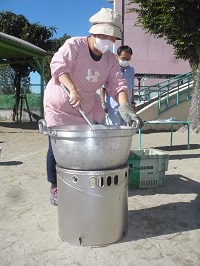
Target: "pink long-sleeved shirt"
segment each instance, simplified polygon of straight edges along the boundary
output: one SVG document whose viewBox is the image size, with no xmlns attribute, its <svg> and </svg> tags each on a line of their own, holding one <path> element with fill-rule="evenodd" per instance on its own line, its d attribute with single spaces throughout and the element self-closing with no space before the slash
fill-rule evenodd
<svg viewBox="0 0 200 266">
<path fill-rule="evenodd" d="M 62 89 L 58 80 L 58 78 L 61 74 L 68 73 L 82 97 L 83 101 L 82 108 L 85 114 L 92 124 L 94 120 L 101 123 L 104 117 L 104 110 L 102 109 L 100 101 L 96 94 L 97 90 L 104 84 L 108 84 L 106 88 L 111 97 L 115 99 L 117 94 L 121 91 L 128 93 L 125 79 L 122 78 L 120 71 L 119 64 L 114 54 L 110 51 L 105 52 L 100 60 L 98 61 L 93 60 L 90 54 L 87 39 L 87 37 L 77 37 L 75 38 L 71 38 L 66 41 L 54 55 L 50 64 L 52 77 L 45 90 L 44 97 L 44 108 L 45 118 L 48 127 L 58 125 L 62 125 L 85 124 L 86 122 L 78 111 L 69 104 L 69 100 L 66 94 Z"/>
</svg>

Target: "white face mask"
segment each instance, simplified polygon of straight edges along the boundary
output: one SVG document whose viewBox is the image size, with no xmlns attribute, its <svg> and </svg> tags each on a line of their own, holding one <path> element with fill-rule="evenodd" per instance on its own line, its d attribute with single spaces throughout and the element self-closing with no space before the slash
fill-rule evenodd
<svg viewBox="0 0 200 266">
<path fill-rule="evenodd" d="M 119 59 L 119 63 L 121 67 L 125 67 L 129 65 L 129 61 Z"/>
<path fill-rule="evenodd" d="M 96 37 L 95 40 L 94 45 L 96 49 L 102 53 L 104 53 L 109 50 L 111 50 L 109 49 L 113 46 L 113 42 L 112 41 L 107 39 L 103 40 Z"/>
</svg>

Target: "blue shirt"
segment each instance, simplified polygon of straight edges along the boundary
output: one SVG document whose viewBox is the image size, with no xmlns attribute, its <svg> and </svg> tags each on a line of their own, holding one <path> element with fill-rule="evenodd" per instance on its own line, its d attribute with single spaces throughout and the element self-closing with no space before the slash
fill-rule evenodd
<svg viewBox="0 0 200 266">
<path fill-rule="evenodd" d="M 133 92 L 132 94 L 134 85 L 135 72 L 134 68 L 132 66 L 128 65 L 127 67 L 121 68 L 121 73 L 123 77 L 124 78 L 126 79 L 126 83 L 128 88 L 129 93 L 128 94 L 128 100 L 129 104 L 131 104 L 133 99 L 132 100 Z M 119 114 L 118 109 L 119 105 L 113 98 L 109 96 L 107 92 L 106 93 L 106 104 L 108 112 L 109 119 L 112 121 L 113 119 L 113 126 L 120 123 L 116 122 L 117 117 L 114 116 L 119 116 L 119 118 L 117 121 L 121 120 L 121 116 Z M 112 124 L 112 123 L 108 123 L 111 124 Z"/>
</svg>

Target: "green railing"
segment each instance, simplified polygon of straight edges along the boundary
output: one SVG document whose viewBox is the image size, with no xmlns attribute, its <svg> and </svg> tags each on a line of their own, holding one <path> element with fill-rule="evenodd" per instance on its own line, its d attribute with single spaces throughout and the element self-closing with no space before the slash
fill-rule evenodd
<svg viewBox="0 0 200 266">
<path fill-rule="evenodd" d="M 160 115 L 164 112 L 167 111 L 174 106 L 176 106 L 180 104 L 180 103 L 184 101 L 188 101 L 191 97 L 191 93 L 193 81 L 192 72 L 189 72 L 184 74 L 178 75 L 172 78 L 153 85 L 140 87 L 140 88 L 135 90 L 135 94 L 138 98 L 137 103 L 145 103 L 145 106 L 153 102 L 153 101 L 157 101 L 158 103 L 158 115 Z"/>
</svg>

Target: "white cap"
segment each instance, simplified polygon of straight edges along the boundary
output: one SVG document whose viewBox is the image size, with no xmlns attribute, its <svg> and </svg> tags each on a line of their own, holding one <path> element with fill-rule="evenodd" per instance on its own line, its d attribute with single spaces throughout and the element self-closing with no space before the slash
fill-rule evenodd
<svg viewBox="0 0 200 266">
<path fill-rule="evenodd" d="M 101 10 L 90 18 L 89 21 L 92 25 L 92 26 L 89 31 L 90 33 L 95 34 L 102 34 L 116 37 L 117 39 L 121 39 L 122 37 L 122 31 L 123 27 L 122 22 L 122 17 L 115 11 L 109 8 L 102 8 Z"/>
</svg>

